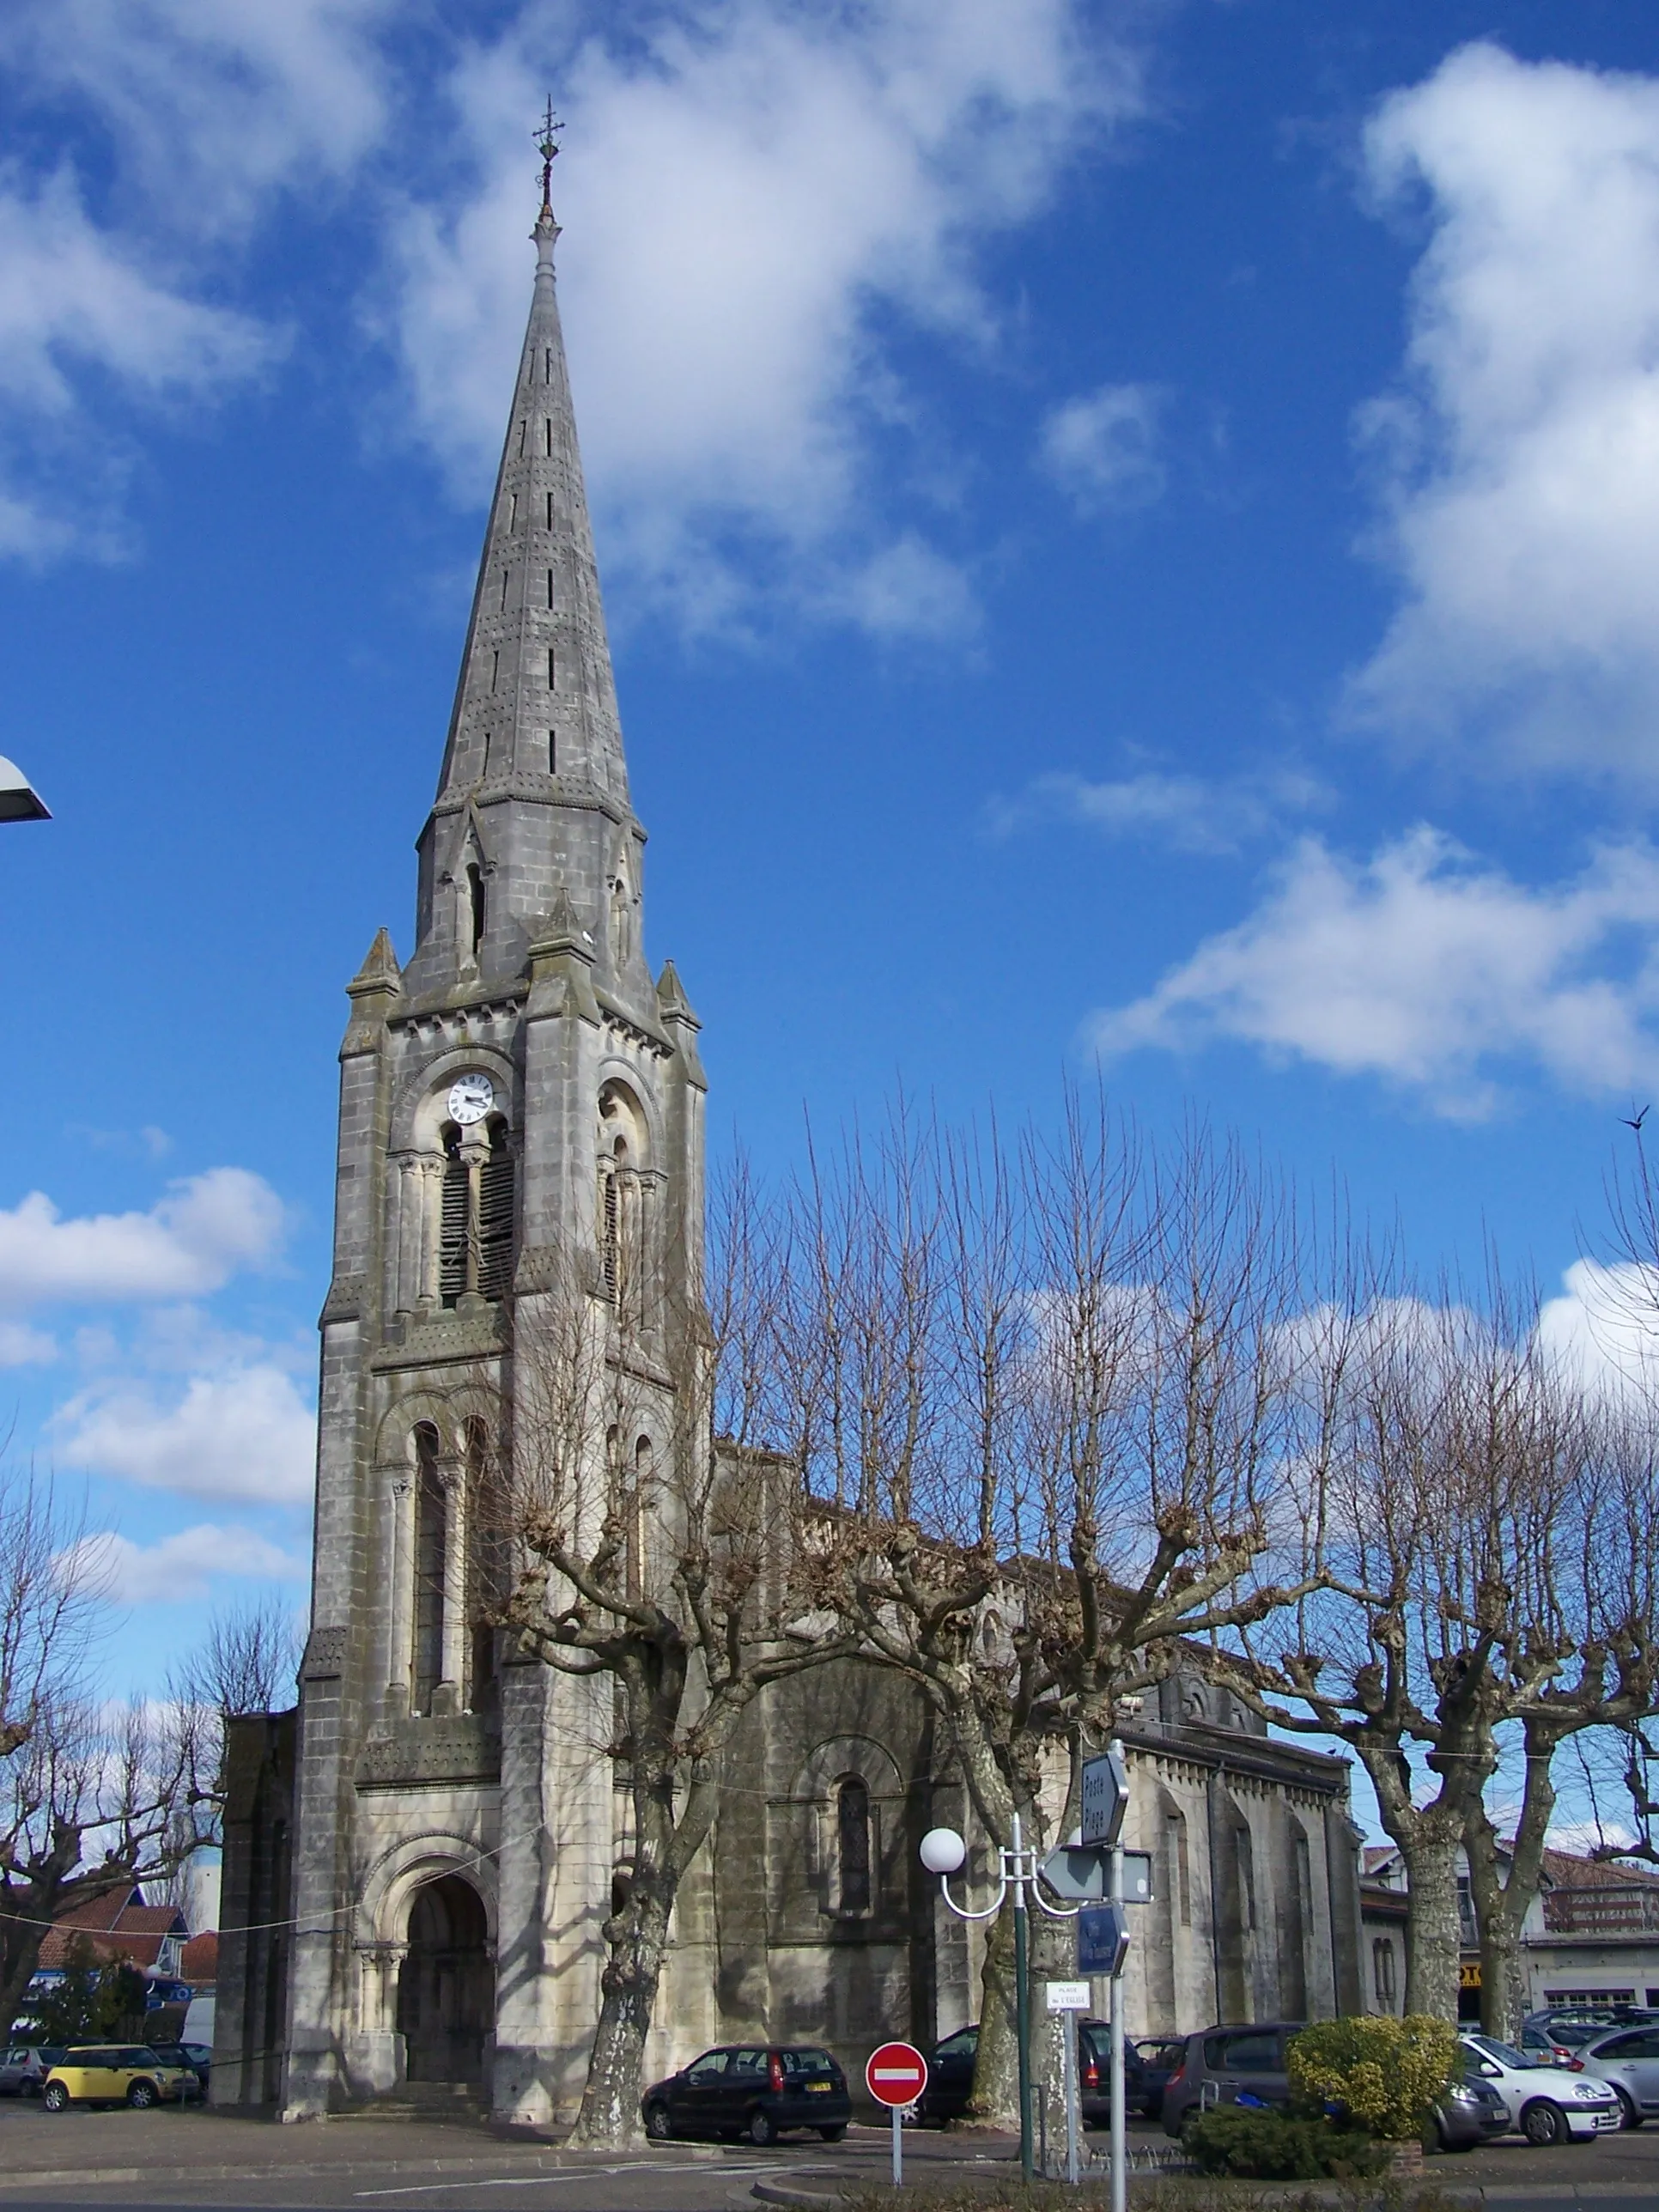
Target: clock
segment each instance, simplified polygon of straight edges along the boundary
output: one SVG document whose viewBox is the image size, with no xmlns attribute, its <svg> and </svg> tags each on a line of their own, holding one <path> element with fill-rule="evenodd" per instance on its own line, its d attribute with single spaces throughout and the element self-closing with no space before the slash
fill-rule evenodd
<svg viewBox="0 0 1659 2212">
<path fill-rule="evenodd" d="M 471 1073 L 459 1077 L 450 1089 L 447 1098 L 447 1110 L 453 1121 L 463 1127 L 471 1126 L 483 1120 L 495 1103 L 495 1089 L 490 1079 L 483 1073 Z"/>
</svg>

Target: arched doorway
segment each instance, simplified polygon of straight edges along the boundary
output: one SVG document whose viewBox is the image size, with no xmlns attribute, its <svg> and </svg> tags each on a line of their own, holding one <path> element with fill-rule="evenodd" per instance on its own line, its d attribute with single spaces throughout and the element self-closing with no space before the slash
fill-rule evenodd
<svg viewBox="0 0 1659 2212">
<path fill-rule="evenodd" d="M 398 1979 L 397 2027 L 404 2039 L 405 2076 L 411 2081 L 476 2082 L 483 2080 L 485 2039 L 493 2033 L 494 1971 L 487 1949 L 487 1924 L 483 1907 L 475 1889 L 453 1874 L 438 1878 L 416 1890 L 410 1909 L 405 1953 Z"/>
</svg>

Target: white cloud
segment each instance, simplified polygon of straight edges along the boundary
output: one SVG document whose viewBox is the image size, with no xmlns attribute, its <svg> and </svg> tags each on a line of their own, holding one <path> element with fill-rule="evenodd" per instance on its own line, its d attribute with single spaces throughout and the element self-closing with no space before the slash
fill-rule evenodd
<svg viewBox="0 0 1659 2212">
<path fill-rule="evenodd" d="M 583 442 L 611 567 L 666 598 L 691 625 L 729 620 L 744 558 L 757 556 L 798 600 L 890 629 L 909 613 L 932 635 L 960 586 L 915 590 L 921 563 L 890 541 L 877 518 L 870 440 L 876 425 L 901 438 L 911 403 L 882 346 L 882 321 L 898 314 L 979 348 L 995 342 L 995 313 L 979 289 L 975 255 L 985 236 L 1029 218 L 1088 134 L 1138 108 L 1139 91 L 1122 51 L 1091 31 L 1072 0 L 876 0 L 856 10 L 769 0 L 705 0 L 614 40 L 591 36 L 557 71 L 571 124 L 557 176 L 562 286 Z M 476 497 L 495 463 L 529 291 L 523 117 L 538 106 L 564 18 L 537 6 L 497 46 L 472 52 L 452 86 L 464 137 L 475 149 L 482 181 L 459 206 L 409 208 L 399 234 L 390 321 L 408 374 L 415 426 Z M 893 588 L 894 562 L 911 568 L 912 588 Z"/>
<path fill-rule="evenodd" d="M 193 301 L 145 271 L 137 257 L 88 221 L 74 177 L 63 169 L 34 186 L 0 172 L 0 554 L 40 561 L 76 548 L 106 556 L 120 550 L 120 526 L 110 517 L 124 465 L 125 444 L 105 421 L 95 440 L 88 437 L 76 378 L 92 372 L 142 401 L 202 400 L 254 372 L 270 358 L 274 341 L 249 318 Z"/>
<path fill-rule="evenodd" d="M 1434 232 L 1412 283 L 1406 384 L 1367 416 L 1386 474 L 1386 521 L 1379 543 L 1406 585 L 1406 599 L 1377 653 L 1353 685 L 1352 707 L 1364 720 L 1428 741 L 1462 729 L 1516 760 L 1577 772 L 1659 772 L 1659 81 L 1552 64 L 1528 64 L 1482 43 L 1455 52 L 1427 82 L 1385 102 L 1365 137 L 1368 176 L 1385 204 L 1426 191 Z"/>
<path fill-rule="evenodd" d="M 1659 1389 L 1659 1269 L 1631 1262 L 1607 1264 L 1583 1258 L 1565 1272 L 1563 1292 L 1541 1305 L 1535 1330 L 1540 1343 L 1588 1395 L 1614 1401 L 1629 1396 L 1651 1403 Z"/>
<path fill-rule="evenodd" d="M 1438 1110 L 1453 1116 L 1480 1116 L 1494 1105 L 1491 1066 L 1529 1060 L 1576 1093 L 1606 1093 L 1659 1079 L 1659 1044 L 1645 1024 L 1657 998 L 1652 949 L 1659 919 L 1659 855 L 1644 843 L 1602 848 L 1571 883 L 1536 890 L 1475 863 L 1437 832 L 1420 828 L 1356 865 L 1308 838 L 1275 872 L 1266 899 L 1244 923 L 1210 939 L 1139 1002 L 1095 1017 L 1090 1036 L 1103 1054 L 1230 1037 L 1349 1075 L 1372 1074 L 1422 1091 Z M 1624 981 L 1593 972 L 1593 963 L 1613 961 L 1625 938 L 1638 939 L 1644 957 Z"/>
<path fill-rule="evenodd" d="M 1157 387 L 1144 384 L 1108 384 L 1054 408 L 1042 425 L 1039 445 L 1040 465 L 1081 514 L 1089 516 L 1146 507 L 1161 497 L 1167 479 L 1158 450 L 1158 418 L 1164 396 Z"/>
<path fill-rule="evenodd" d="M 392 0 L 8 0 L 0 46 L 18 84 L 56 98 L 68 93 L 97 111 L 106 125 L 123 174 L 122 203 L 140 196 L 167 223 L 196 234 L 246 224 L 282 185 L 313 191 L 347 176 L 381 138 L 389 114 L 386 66 L 374 40 L 398 11 Z"/>
<path fill-rule="evenodd" d="M 1109 836 L 1158 842 L 1185 853 L 1218 854 L 1237 851 L 1244 842 L 1276 827 L 1285 813 L 1304 812 L 1326 803 L 1327 793 L 1310 778 L 1292 773 L 1219 780 L 1147 769 L 1125 778 L 1095 781 L 1066 772 L 1040 775 L 1017 799 L 993 802 L 988 817 L 994 834 L 1009 835 L 1035 823 L 1061 820 Z"/>
<path fill-rule="evenodd" d="M 56 1302 L 147 1301 L 192 1296 L 219 1287 L 238 1269 L 267 1263 L 280 1247 L 284 1225 L 282 1203 L 261 1177 L 246 1170 L 219 1167 L 176 1182 L 150 1212 L 64 1219 L 45 1194 L 32 1193 L 9 1211 L 0 1210 L 0 1304 L 15 1306 Z"/>
<path fill-rule="evenodd" d="M 149 1384 L 122 1379 L 82 1392 L 59 1410 L 52 1423 L 59 1462 L 91 1473 L 188 1496 L 242 1499 L 278 1505 L 302 1504 L 312 1496 L 316 1422 L 287 1373 L 271 1364 L 249 1364 L 189 1378 L 182 1395 L 161 1398 Z"/>
<path fill-rule="evenodd" d="M 250 1530 L 208 1523 L 195 1526 L 143 1547 L 113 1531 L 100 1532 L 82 1540 L 61 1559 L 64 1571 L 84 1577 L 120 1605 L 190 1601 L 208 1595 L 214 1584 L 226 1579 L 299 1580 L 308 1572 L 307 1563 Z"/>
<path fill-rule="evenodd" d="M 0 1368 L 49 1363 L 57 1357 L 57 1346 L 52 1338 L 22 1323 L 0 1320 Z"/>
</svg>

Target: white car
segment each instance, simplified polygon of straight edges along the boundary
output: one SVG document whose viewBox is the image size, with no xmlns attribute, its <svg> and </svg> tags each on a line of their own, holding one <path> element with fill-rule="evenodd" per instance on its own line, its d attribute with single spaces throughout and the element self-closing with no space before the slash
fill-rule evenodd
<svg viewBox="0 0 1659 2212">
<path fill-rule="evenodd" d="M 1617 2131 L 1623 2123 L 1618 2096 L 1606 2082 L 1569 2073 L 1548 2063 L 1536 2063 L 1508 2044 L 1479 2033 L 1459 2037 L 1467 2074 L 1487 2081 L 1507 2105 L 1511 2123 L 1531 2144 L 1540 2147 Z"/>
</svg>

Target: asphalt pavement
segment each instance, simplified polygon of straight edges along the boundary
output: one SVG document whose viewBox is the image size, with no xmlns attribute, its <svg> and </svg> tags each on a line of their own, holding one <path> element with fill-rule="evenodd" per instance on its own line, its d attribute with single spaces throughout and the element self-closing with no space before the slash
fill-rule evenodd
<svg viewBox="0 0 1659 2212">
<path fill-rule="evenodd" d="M 555 2142 L 463 2121 L 335 2121 L 295 2127 L 198 2110 L 46 2112 L 33 2101 L 0 2101 L 0 2212 L 80 2206 L 123 2212 L 208 2212 L 208 2208 L 316 2208 L 316 2212 L 721 2212 L 793 2200 L 804 2207 L 888 2181 L 891 2136 L 884 2126 L 855 2124 L 841 2144 L 791 2141 L 769 2147 L 672 2144 L 610 2157 L 564 2152 Z M 1510 2138 L 1468 2154 L 1427 2160 L 1425 2178 L 1487 2212 L 1651 2212 L 1659 2207 L 1659 2127 L 1540 2151 Z M 993 2178 L 1017 2164 L 1017 2144 L 1001 2134 L 905 2130 L 906 2180 L 919 2184 Z M 1162 2131 L 1140 2123 L 1131 2130 L 1132 2149 L 1170 2152 Z M 1085 2138 L 1103 2184 L 1103 2137 Z"/>
</svg>

